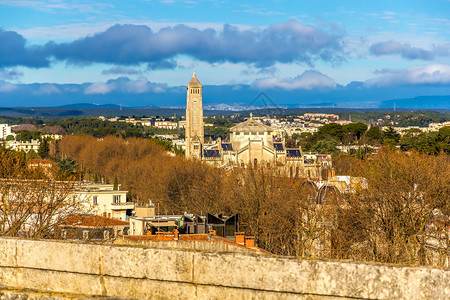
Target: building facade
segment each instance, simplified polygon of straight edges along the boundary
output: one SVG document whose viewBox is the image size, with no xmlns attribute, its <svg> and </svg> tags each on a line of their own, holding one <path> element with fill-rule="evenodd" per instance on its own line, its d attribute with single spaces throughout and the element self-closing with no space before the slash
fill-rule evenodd
<svg viewBox="0 0 450 300">
<path fill-rule="evenodd" d="M 250 115 L 249 119 L 231 128 L 230 131 L 229 141 L 223 142 L 219 139 L 212 145 L 205 145 L 204 140 L 202 98 L 202 86 L 198 80 L 194 70 L 194 74 L 187 86 L 186 128 L 186 148 L 185 153 L 188 158 L 195 158 L 219 167 L 228 167 L 252 165 L 257 166 L 261 164 L 275 166 L 281 170 L 285 176 L 301 178 L 307 178 L 321 180 L 322 166 L 326 165 L 319 156 L 315 161 L 304 156 L 301 147 L 297 148 L 287 148 L 285 142 L 284 138 L 278 139 L 274 137 L 272 128 L 261 123 Z"/>
<path fill-rule="evenodd" d="M 126 196 L 127 192 L 126 190 L 115 190 L 112 184 L 107 184 L 84 182 L 80 182 L 75 185 L 71 194 L 73 197 L 84 204 L 87 212 L 109 218 L 120 219 L 118 220 L 126 221 L 131 213 L 135 206 L 133 202 L 127 202 Z"/>
<path fill-rule="evenodd" d="M 7 124 L 0 124 L 0 139 L 6 139 L 6 137 L 12 134 L 11 130 L 11 126 L 10 126 Z"/>
</svg>

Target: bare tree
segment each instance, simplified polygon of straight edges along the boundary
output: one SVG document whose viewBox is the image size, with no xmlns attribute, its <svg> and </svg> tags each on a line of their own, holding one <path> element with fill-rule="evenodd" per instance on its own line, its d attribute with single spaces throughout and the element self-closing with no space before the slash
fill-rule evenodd
<svg viewBox="0 0 450 300">
<path fill-rule="evenodd" d="M 81 211 L 83 207 L 82 201 L 71 194 L 73 187 L 73 182 L 62 182 L 46 180 L 8 179 L 4 179 L 0 181 L 0 235 L 11 236 L 21 236 L 37 238 L 46 238 L 52 236 L 56 227 L 63 220 L 68 216 Z"/>
</svg>

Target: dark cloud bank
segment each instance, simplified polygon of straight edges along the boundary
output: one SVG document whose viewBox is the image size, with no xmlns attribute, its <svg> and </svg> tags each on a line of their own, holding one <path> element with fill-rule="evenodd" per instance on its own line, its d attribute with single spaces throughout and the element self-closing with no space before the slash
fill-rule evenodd
<svg viewBox="0 0 450 300">
<path fill-rule="evenodd" d="M 340 33 L 330 33 L 293 20 L 263 28 L 242 29 L 226 24 L 221 31 L 210 29 L 201 30 L 183 25 L 164 28 L 157 32 L 146 26 L 128 25 L 115 25 L 103 32 L 66 43 L 50 42 L 44 45 L 28 45 L 26 39 L 16 32 L 0 29 L 0 77 L 9 80 L 22 74 L 11 69 L 17 66 L 36 68 L 49 68 L 52 61 L 64 61 L 71 64 L 85 65 L 96 63 L 108 63 L 116 66 L 104 71 L 108 75 L 140 75 L 140 71 L 130 67 L 144 62 L 149 70 L 162 69 L 172 69 L 177 67 L 176 56 L 187 55 L 197 60 L 212 63 L 226 62 L 247 64 L 274 73 L 273 63 L 300 63 L 311 65 L 318 60 L 333 63 L 344 61 L 343 39 Z M 291 79 L 268 79 L 252 85 L 237 85 L 205 86 L 204 93 L 205 103 L 232 103 L 237 102 L 250 103 L 262 89 L 280 106 L 331 105 L 354 107 L 379 107 L 384 100 L 429 95 L 450 95 L 448 66 L 441 66 L 434 71 L 423 68 L 413 68 L 405 70 L 386 70 L 376 79 L 367 83 L 355 82 L 342 87 L 325 75 L 310 71 Z M 185 103 L 185 87 L 168 87 L 162 84 L 153 83 L 142 77 L 132 80 L 125 76 L 103 83 L 87 83 L 78 85 L 64 84 L 13 84 L 0 80 L 0 106 L 57 106 L 72 103 L 114 103 L 134 106 L 157 105 L 179 105 Z M 372 45 L 370 50 L 373 55 L 400 55 L 409 59 L 430 60 L 438 56 L 448 56 L 448 48 L 442 47 L 427 50 L 413 47 L 408 44 L 389 41 Z M 429 108 L 450 108 L 448 102 Z M 388 86 L 392 82 L 397 82 L 397 86 Z"/>
<path fill-rule="evenodd" d="M 201 30 L 183 25 L 164 28 L 157 32 L 144 25 L 115 25 L 103 32 L 66 43 L 49 42 L 42 46 L 27 46 L 26 41 L 22 36 L 15 32 L 0 29 L 0 67 L 23 66 L 38 68 L 49 66 L 51 59 L 76 64 L 107 63 L 125 65 L 130 65 L 147 62 L 150 69 L 167 68 L 174 68 L 178 65 L 172 60 L 178 55 L 186 55 L 201 61 L 212 63 L 220 62 L 249 63 L 261 67 L 269 66 L 277 62 L 287 63 L 294 62 L 301 62 L 311 65 L 316 59 L 331 62 L 343 60 L 341 38 L 339 34 L 329 33 L 313 27 L 304 25 L 294 20 L 263 28 L 242 29 L 226 24 L 221 31 L 210 29 Z"/>
<path fill-rule="evenodd" d="M 395 41 L 389 41 L 381 42 L 373 44 L 370 48 L 370 53 L 377 56 L 388 55 L 399 55 L 404 58 L 407 59 L 433 60 L 437 57 L 448 57 L 450 53 L 450 45 L 435 46 L 430 50 L 426 50 L 418 47 L 414 47 L 407 43 L 402 43 Z"/>
</svg>

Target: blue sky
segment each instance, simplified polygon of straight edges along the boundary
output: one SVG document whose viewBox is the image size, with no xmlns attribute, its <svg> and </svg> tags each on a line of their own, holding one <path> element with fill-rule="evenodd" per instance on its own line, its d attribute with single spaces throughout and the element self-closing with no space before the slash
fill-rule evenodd
<svg viewBox="0 0 450 300">
<path fill-rule="evenodd" d="M 429 95 L 450 95 L 450 0 L 346 1 L 290 1 L 284 0 L 262 1 L 208 1 L 144 0 L 126 1 L 0 0 L 0 106 L 41 106 L 65 104 L 73 102 L 106 103 L 120 103 L 128 105 L 164 105 L 181 104 L 185 101 L 183 87 L 192 75 L 192 69 L 196 68 L 199 79 L 205 86 L 205 103 L 248 102 L 261 91 L 265 91 L 281 105 L 300 106 L 323 102 L 376 106 L 382 100 Z"/>
</svg>

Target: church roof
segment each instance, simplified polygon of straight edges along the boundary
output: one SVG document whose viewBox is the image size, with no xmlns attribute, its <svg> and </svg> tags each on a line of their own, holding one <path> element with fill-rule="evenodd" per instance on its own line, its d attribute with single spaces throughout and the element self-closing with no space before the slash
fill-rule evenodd
<svg viewBox="0 0 450 300">
<path fill-rule="evenodd" d="M 222 147 L 223 151 L 231 151 L 233 150 L 232 145 L 231 143 L 222 143 Z"/>
<path fill-rule="evenodd" d="M 194 70 L 193 76 L 187 86 L 188 87 L 202 87 L 201 83 L 199 81 L 196 76 L 195 69 Z"/>
<path fill-rule="evenodd" d="M 286 152 L 286 156 L 289 157 L 301 157 L 301 153 L 299 149 L 287 149 Z"/>
<path fill-rule="evenodd" d="M 211 149 L 209 150 L 204 150 L 204 157 L 211 158 L 219 158 L 220 156 L 220 152 L 219 150 Z"/>
<path fill-rule="evenodd" d="M 231 132 L 272 132 L 273 130 L 272 128 L 261 123 L 255 120 L 254 120 L 251 115 L 250 118 L 244 122 L 238 124 L 230 129 Z"/>
<path fill-rule="evenodd" d="M 281 143 L 273 143 L 274 147 L 276 150 L 277 151 L 284 151 L 283 144 Z"/>
</svg>

